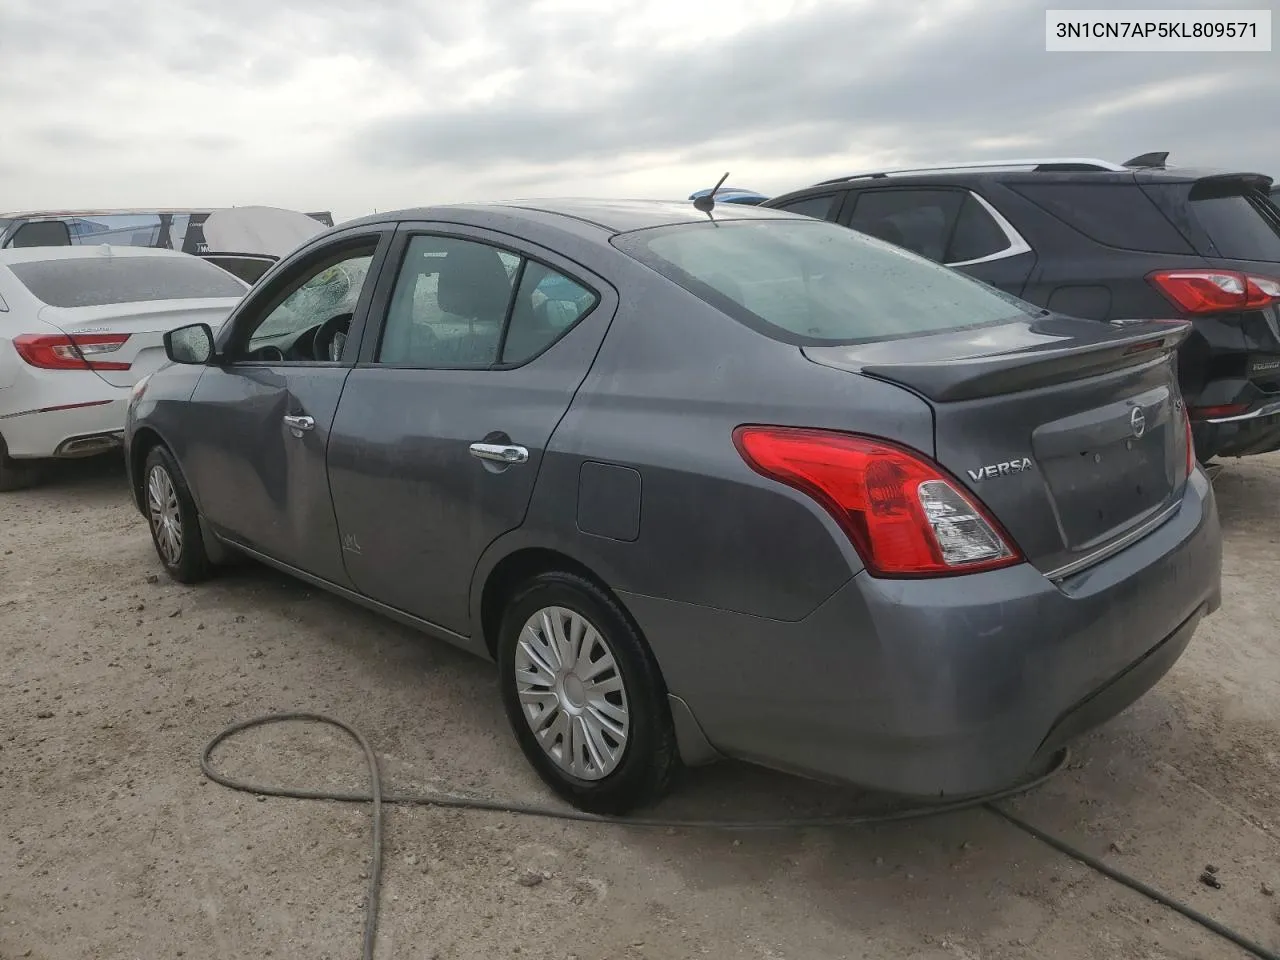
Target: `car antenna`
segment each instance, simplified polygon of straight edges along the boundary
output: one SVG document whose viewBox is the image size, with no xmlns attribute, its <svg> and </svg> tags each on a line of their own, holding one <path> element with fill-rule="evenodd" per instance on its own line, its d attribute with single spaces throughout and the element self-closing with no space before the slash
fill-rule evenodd
<svg viewBox="0 0 1280 960">
<path fill-rule="evenodd" d="M 730 172 L 726 172 L 715 185 L 706 195 L 697 197 L 693 202 L 696 209 L 705 213 L 710 214 L 714 208 L 715 204 L 714 196 L 727 179 Z"/>
</svg>

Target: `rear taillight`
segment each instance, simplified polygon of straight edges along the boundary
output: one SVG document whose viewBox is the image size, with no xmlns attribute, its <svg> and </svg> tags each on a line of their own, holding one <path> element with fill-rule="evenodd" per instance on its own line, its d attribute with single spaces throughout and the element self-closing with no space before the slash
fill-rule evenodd
<svg viewBox="0 0 1280 960">
<path fill-rule="evenodd" d="M 1177 270 L 1173 271 L 1159 271 L 1148 275 L 1148 280 L 1172 302 L 1187 313 L 1203 314 L 1263 309 L 1280 303 L 1280 280 L 1272 278 L 1231 271 L 1203 270 Z"/>
<path fill-rule="evenodd" d="M 29 365 L 43 369 L 60 370 L 129 370 L 130 363 L 101 359 L 119 350 L 128 339 L 128 335 L 100 334 L 70 336 L 62 335 L 39 335 L 28 334 L 15 337 L 12 343 L 20 356 Z"/>
<path fill-rule="evenodd" d="M 799 490 L 823 505 L 850 539 L 871 574 L 882 577 L 920 577 L 959 574 L 999 568 L 1021 562 L 1021 556 L 993 518 L 953 480 L 923 455 L 883 440 L 826 430 L 765 426 L 742 426 L 733 432 L 734 443 L 743 459 L 760 474 Z"/>
</svg>

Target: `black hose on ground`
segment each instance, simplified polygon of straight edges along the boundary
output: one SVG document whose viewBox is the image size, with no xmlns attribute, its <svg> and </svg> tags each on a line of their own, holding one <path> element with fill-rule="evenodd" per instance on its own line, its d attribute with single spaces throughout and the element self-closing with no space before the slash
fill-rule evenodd
<svg viewBox="0 0 1280 960">
<path fill-rule="evenodd" d="M 1171 909 L 1250 952 L 1262 960 L 1280 960 L 1279 955 L 1264 948 L 1192 908 L 1131 877 L 995 805 L 997 801 L 1021 794 L 1043 784 L 1066 764 L 1067 750 L 1057 752 L 1047 772 L 997 793 L 950 802 L 860 815 L 826 815 L 765 820 L 720 820 L 612 817 L 571 809 L 430 792 L 412 793 L 385 793 L 376 753 L 362 734 L 347 723 L 327 715 L 305 712 L 289 712 L 260 716 L 227 727 L 207 743 L 201 755 L 201 770 L 208 779 L 232 790 L 264 796 L 372 804 L 372 845 L 361 960 L 373 960 L 382 877 L 384 804 L 415 805 L 494 812 L 572 821 L 604 823 L 628 826 L 743 831 L 865 825 L 917 819 L 983 807 L 1014 826 L 1081 863 Z M 370 779 L 369 792 L 291 788 L 240 780 L 221 773 L 212 764 L 212 754 L 222 744 L 243 731 L 273 724 L 296 721 L 329 725 L 345 732 L 362 749 Z"/>
</svg>

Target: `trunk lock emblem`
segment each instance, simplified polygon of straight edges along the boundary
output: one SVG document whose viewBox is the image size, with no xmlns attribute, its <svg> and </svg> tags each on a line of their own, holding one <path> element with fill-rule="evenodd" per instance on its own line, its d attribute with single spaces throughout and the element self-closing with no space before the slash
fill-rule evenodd
<svg viewBox="0 0 1280 960">
<path fill-rule="evenodd" d="M 1134 407 L 1131 412 L 1129 419 L 1131 429 L 1135 438 L 1141 438 L 1145 432 L 1146 426 L 1146 420 L 1145 415 L 1140 407 Z"/>
</svg>

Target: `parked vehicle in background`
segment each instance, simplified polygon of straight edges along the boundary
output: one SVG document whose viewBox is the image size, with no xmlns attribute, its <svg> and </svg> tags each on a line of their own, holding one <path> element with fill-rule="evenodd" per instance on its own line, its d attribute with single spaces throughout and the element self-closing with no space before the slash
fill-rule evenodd
<svg viewBox="0 0 1280 960">
<path fill-rule="evenodd" d="M 135 382 L 164 362 L 163 335 L 171 329 L 199 321 L 217 328 L 248 288 L 244 282 L 210 263 L 182 253 L 137 247 L 0 248 L 0 490 L 13 490 L 37 482 L 44 459 L 82 457 L 120 448 L 129 393 Z"/>
<path fill-rule="evenodd" d="M 252 290 L 219 333 L 197 324 L 170 333 L 168 364 L 137 385 L 125 429 L 130 484 L 164 567 L 179 582 L 200 581 L 217 561 L 241 552 L 498 662 L 501 694 L 516 737 L 535 770 L 562 796 L 584 809 L 619 812 L 659 796 L 676 765 L 727 756 L 913 796 L 961 795 L 1009 785 L 1036 759 L 1139 697 L 1180 655 L 1200 619 L 1219 605 L 1221 546 L 1212 488 L 1194 459 L 1172 360 L 1187 323 L 1107 324 L 1052 315 L 904 250 L 828 223 L 752 206 L 649 202 L 557 201 L 413 209 L 349 222 L 293 252 Z"/>
<path fill-rule="evenodd" d="M 733 187 L 720 187 L 715 194 L 715 203 L 735 203 L 749 205 L 759 205 L 768 198 L 754 191 Z M 692 193 L 688 199 L 692 201 L 710 194 L 714 188 L 705 188 Z"/>
<path fill-rule="evenodd" d="M 1269 197 L 1273 180 L 1261 174 L 1169 168 L 1164 153 L 1140 156 L 1123 165 L 1092 159 L 986 161 L 942 167 L 852 174 L 772 198 L 763 205 L 830 220 L 903 246 L 1056 312 L 1097 320 L 1180 318 L 1192 321 L 1195 329 L 1179 351 L 1179 381 L 1191 411 L 1198 457 L 1241 456 L 1280 448 L 1280 211 Z"/>
<path fill-rule="evenodd" d="M 334 222 L 328 211 L 303 214 L 278 208 L 256 206 L 227 208 L 35 211 L 20 213 L 0 213 L 0 249 L 10 247 L 99 245 L 134 246 L 176 250 L 208 259 L 249 283 L 253 283 L 282 255 L 298 244 L 280 250 L 278 242 L 284 221 L 295 221 L 286 233 L 298 237 L 298 243 Z M 244 238 L 265 235 L 273 241 L 267 246 Z M 238 224 L 227 228 L 227 222 Z"/>
</svg>

